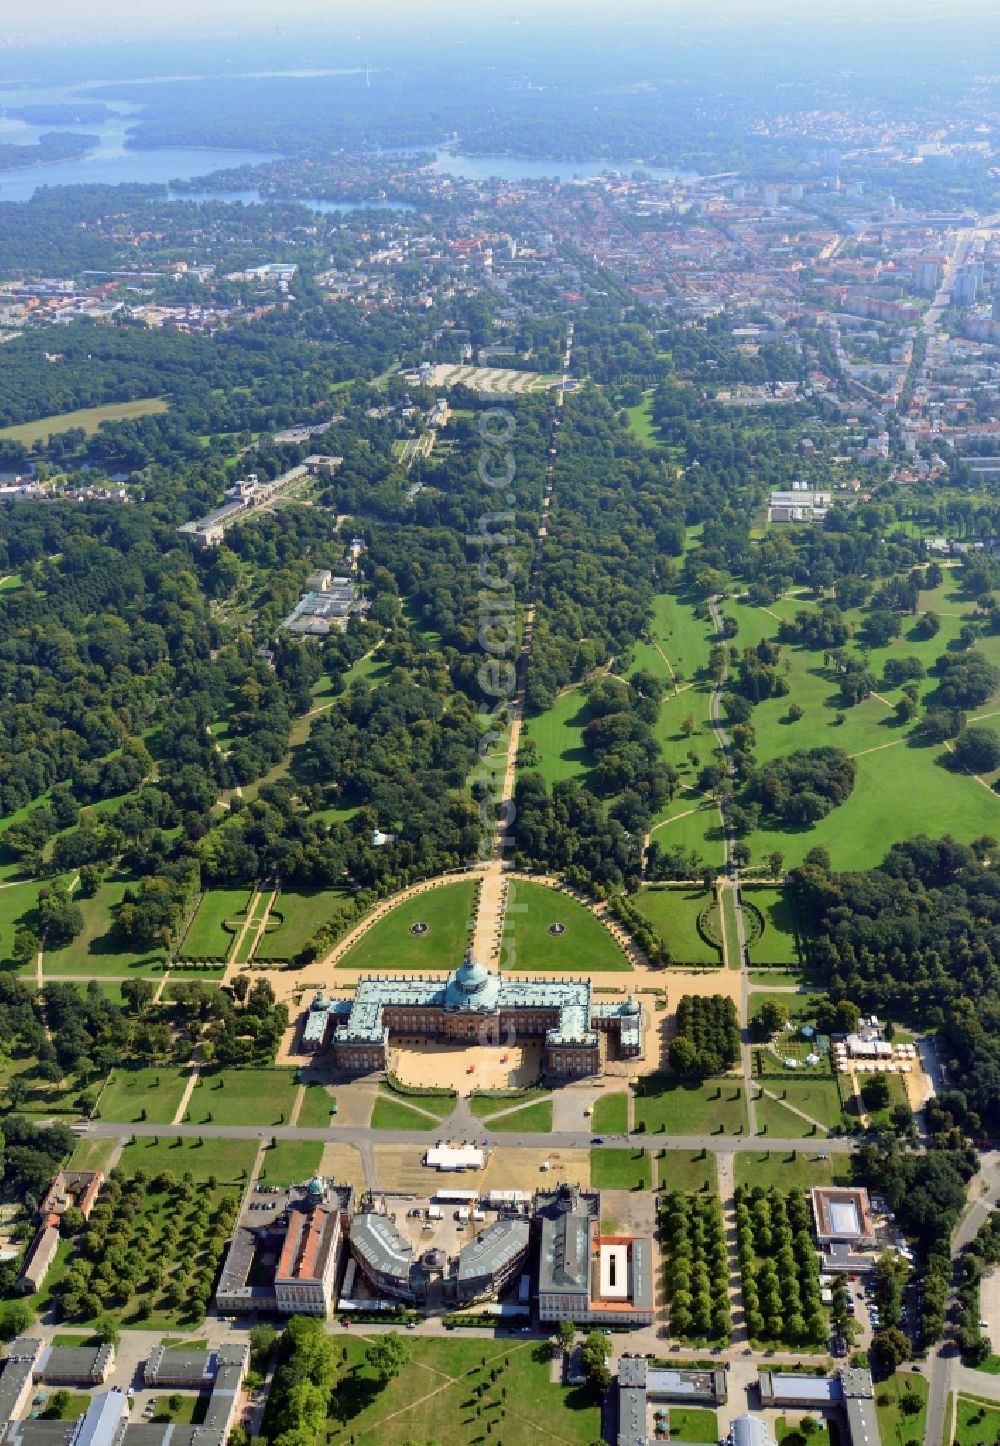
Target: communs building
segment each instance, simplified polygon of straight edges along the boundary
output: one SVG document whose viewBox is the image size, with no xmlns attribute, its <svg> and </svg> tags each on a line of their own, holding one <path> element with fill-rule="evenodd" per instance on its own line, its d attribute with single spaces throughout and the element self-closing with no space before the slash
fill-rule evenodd
<svg viewBox="0 0 1000 1446">
<path fill-rule="evenodd" d="M 556 1078 L 577 1078 L 601 1072 L 601 1035 L 609 1036 L 622 1058 L 642 1057 L 645 1020 L 642 1005 L 631 996 L 609 1002 L 594 1002 L 589 979 L 509 979 L 473 960 L 470 949 L 461 965 L 442 981 L 440 977 L 367 976 L 359 981 L 351 999 L 333 999 L 320 992 L 314 997 L 302 1029 L 302 1049 L 311 1053 L 330 1047 L 337 1067 L 353 1073 L 386 1069 L 390 1036 L 394 1032 L 472 1044 L 483 1037 L 484 1026 L 495 1028 L 498 1037 L 543 1037 L 542 1070 Z"/>
<path fill-rule="evenodd" d="M 332 1306 L 335 1279 L 354 1199 L 354 1189 L 317 1176 L 307 1184 L 274 1191 L 258 1186 L 247 1201 L 229 1244 L 216 1291 L 216 1304 L 220 1314 L 248 1314 L 256 1311 L 327 1316 Z"/>
<path fill-rule="evenodd" d="M 387 1297 L 430 1310 L 447 1306 L 466 1307 L 499 1296 L 521 1272 L 530 1246 L 530 1225 L 525 1218 L 501 1218 L 483 1227 L 455 1256 L 435 1247 L 421 1252 L 398 1230 L 383 1201 L 369 1200 L 369 1207 L 355 1216 L 350 1229 L 350 1255 L 375 1290 Z"/>
<path fill-rule="evenodd" d="M 655 1286 L 652 1238 L 603 1235 L 600 1230 L 600 1192 L 584 1192 L 576 1184 L 564 1183 L 553 1193 L 538 1192 L 535 1199 L 535 1215 L 539 1238 L 539 1255 L 537 1293 L 539 1318 L 543 1324 L 568 1320 L 580 1325 L 608 1326 L 613 1325 L 632 1326 L 652 1324 L 655 1312 Z"/>
</svg>

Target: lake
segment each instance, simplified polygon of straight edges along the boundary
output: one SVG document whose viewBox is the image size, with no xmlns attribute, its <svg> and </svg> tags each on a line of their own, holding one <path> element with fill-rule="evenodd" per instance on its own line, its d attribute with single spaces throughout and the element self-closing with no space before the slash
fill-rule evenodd
<svg viewBox="0 0 1000 1446">
<path fill-rule="evenodd" d="M 191 180 L 221 169 L 258 164 L 279 158 L 272 153 L 204 147 L 169 147 L 152 150 L 132 150 L 127 147 L 128 134 L 140 107 L 118 101 L 105 102 L 115 114 L 100 123 L 78 127 L 36 126 L 0 114 L 0 144 L 35 144 L 42 133 L 61 129 L 97 135 L 100 143 L 89 155 L 48 164 L 0 171 L 0 201 L 26 201 L 42 186 L 89 184 L 167 184 L 172 180 Z M 637 159 L 527 160 L 509 156 L 466 156 L 441 143 L 425 147 L 387 148 L 382 154 L 425 152 L 434 155 L 434 171 L 460 179 L 486 181 L 494 179 L 510 182 L 555 179 L 563 182 L 592 177 L 614 169 L 627 175 L 640 168 L 660 180 L 688 179 L 693 173 L 646 165 Z M 61 103 L 86 99 L 87 85 L 75 88 L 0 87 L 0 109 L 42 103 Z M 410 207 L 378 200 L 367 203 L 339 203 L 303 198 L 303 203 L 320 212 L 339 213 L 362 209 L 406 210 Z M 256 191 L 217 192 L 205 190 L 196 199 L 259 203 L 262 199 Z"/>
</svg>

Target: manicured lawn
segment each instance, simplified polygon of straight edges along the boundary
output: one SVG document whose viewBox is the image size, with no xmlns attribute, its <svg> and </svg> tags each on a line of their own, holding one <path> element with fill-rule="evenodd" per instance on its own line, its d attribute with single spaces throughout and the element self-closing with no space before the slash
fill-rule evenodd
<svg viewBox="0 0 1000 1446">
<path fill-rule="evenodd" d="M 600 1405 L 586 1387 L 567 1388 L 551 1383 L 547 1343 L 462 1339 L 459 1333 L 446 1340 L 407 1336 L 411 1363 L 396 1377 L 380 1389 L 364 1361 L 365 1337 L 353 1336 L 347 1343 L 349 1369 L 334 1393 L 326 1440 L 333 1446 L 344 1446 L 353 1439 L 357 1446 L 402 1446 L 409 1442 L 432 1443 L 436 1446 L 466 1446 L 479 1435 L 485 1437 L 485 1420 L 495 1421 L 493 1438 L 508 1446 L 586 1446 L 600 1438 Z M 490 1387 L 482 1399 L 483 1418 L 477 1418 L 472 1390 L 483 1379 Z M 496 1382 L 490 1384 L 490 1371 L 498 1371 Z"/>
<path fill-rule="evenodd" d="M 439 1119 L 446 1119 L 454 1110 L 457 1102 L 455 1096 L 414 1092 L 398 1093 L 388 1088 L 383 1088 L 382 1093 L 387 1098 L 399 1100 L 412 1108 L 435 1115 Z"/>
<path fill-rule="evenodd" d="M 519 1105 L 527 1105 L 547 1095 L 545 1090 L 528 1087 L 522 1090 L 512 1091 L 502 1097 L 485 1093 L 471 1095 L 468 1100 L 469 1111 L 477 1118 L 484 1120 L 501 1110 L 514 1108 Z"/>
<path fill-rule="evenodd" d="M 628 1099 L 625 1091 L 615 1091 L 599 1097 L 593 1109 L 592 1124 L 593 1131 L 600 1134 L 625 1133 L 627 1129 Z"/>
<path fill-rule="evenodd" d="M 109 1121 L 137 1122 L 143 1120 L 156 1124 L 168 1124 L 173 1122 L 188 1079 L 188 1072 L 168 1065 L 133 1068 L 119 1067 L 113 1071 L 100 1097 L 95 1115 L 102 1120 Z"/>
<path fill-rule="evenodd" d="M 692 1152 L 676 1150 L 667 1150 L 661 1153 L 657 1151 L 657 1166 L 658 1188 L 662 1190 L 679 1190 L 691 1192 L 701 1192 L 716 1191 L 718 1187 L 716 1160 L 713 1153 L 700 1151 Z"/>
<path fill-rule="evenodd" d="M 548 1133 L 552 1130 L 553 1106 L 551 1099 L 544 1099 L 519 1108 L 509 1113 L 490 1116 L 487 1121 L 488 1129 L 492 1132 Z"/>
<path fill-rule="evenodd" d="M 308 1128 L 326 1128 L 336 1117 L 331 1114 L 332 1109 L 336 1102 L 335 1097 L 327 1086 L 312 1081 L 306 1086 L 297 1121 L 299 1125 Z"/>
<path fill-rule="evenodd" d="M 751 985 L 761 986 L 802 985 L 802 977 L 800 973 L 777 969 L 758 968 L 749 970 L 748 975 Z"/>
<path fill-rule="evenodd" d="M 186 1425 L 199 1424 L 204 1421 L 209 1397 L 209 1392 L 197 1394 L 177 1391 L 155 1398 L 155 1408 L 151 1419 L 155 1422 L 172 1422 L 178 1425 Z M 179 1398 L 180 1403 L 175 1413 L 170 1410 L 169 1403 L 175 1395 Z"/>
<path fill-rule="evenodd" d="M 416 1109 L 404 1102 L 403 1098 L 381 1092 L 376 1099 L 370 1122 L 370 1128 L 390 1130 L 423 1130 L 430 1131 L 438 1129 L 443 1115 L 432 1116 L 424 1112 L 424 1105 L 431 1109 L 431 1104 L 422 1097 L 414 1101 Z M 437 1104 L 442 1105 L 447 1104 L 449 1114 L 454 1110 L 454 1102 L 439 1097 Z"/>
<path fill-rule="evenodd" d="M 560 695 L 545 712 L 527 720 L 521 738 L 522 748 L 530 738 L 534 743 L 538 769 L 548 784 L 579 777 L 587 773 L 592 765 L 592 759 L 583 742 L 583 731 L 590 719 L 589 705 L 582 689 L 574 688 Z"/>
<path fill-rule="evenodd" d="M 888 1446 L 919 1446 L 924 1440 L 924 1434 L 928 1386 L 926 1380 L 920 1373 L 900 1370 L 887 1381 L 876 1383 L 876 1408 L 882 1440 Z M 906 1391 L 911 1391 L 920 1398 L 921 1406 L 919 1411 L 913 1414 L 907 1414 L 900 1408 L 900 1398 Z M 889 1398 L 888 1404 L 880 1404 L 885 1397 Z M 987 1438 L 992 1446 L 996 1437 Z"/>
<path fill-rule="evenodd" d="M 248 1125 L 286 1125 L 290 1119 L 297 1089 L 295 1072 L 290 1069 L 233 1069 L 212 1073 L 203 1073 L 191 1096 L 188 1109 L 191 1124 Z"/>
<path fill-rule="evenodd" d="M 315 1176 L 319 1169 L 324 1146 L 321 1141 L 302 1141 L 280 1140 L 265 1152 L 264 1162 L 258 1178 L 269 1185 L 283 1186 L 306 1182 Z"/>
<path fill-rule="evenodd" d="M 126 1147 L 121 1157 L 121 1168 L 128 1173 L 143 1168 L 151 1177 L 163 1171 L 170 1171 L 178 1178 L 189 1172 L 198 1180 L 203 1180 L 214 1174 L 219 1180 L 239 1183 L 248 1177 L 256 1155 L 257 1142 L 253 1140 L 206 1138 L 202 1141 L 190 1138 L 141 1137 Z"/>
<path fill-rule="evenodd" d="M 163 398 L 153 397 L 103 405 L 51 415 L 30 422 L 13 425 L 0 430 L 0 437 L 22 442 L 28 448 L 38 441 L 46 441 L 48 437 L 80 427 L 89 435 L 95 433 L 103 422 L 127 420 L 166 412 L 169 404 Z"/>
<path fill-rule="evenodd" d="M 644 1149 L 596 1147 L 590 1150 L 591 1184 L 594 1189 L 611 1189 L 628 1190 L 640 1188 L 650 1188 L 652 1184 L 652 1171 L 648 1152 Z"/>
<path fill-rule="evenodd" d="M 204 894 L 179 950 L 182 958 L 198 958 L 225 959 L 233 943 L 234 931 L 225 927 L 227 922 L 234 923 L 243 916 L 251 898 L 250 890 L 242 889 L 211 889 Z"/>
<path fill-rule="evenodd" d="M 963 1446 L 994 1446 L 1000 1438 L 1000 1407 L 995 1403 L 977 1400 L 961 1394 L 958 1403 L 955 1439 Z"/>
<path fill-rule="evenodd" d="M 763 917 L 764 929 L 758 940 L 749 944 L 749 955 L 752 963 L 767 964 L 796 964 L 800 962 L 791 907 L 782 889 L 753 885 L 743 885 L 741 891 L 743 902 L 755 905 Z M 748 939 L 752 938 L 748 925 Z"/>
<path fill-rule="evenodd" d="M 829 1129 L 842 1122 L 842 1108 L 837 1081 L 831 1077 L 808 1077 L 810 1078 L 766 1079 L 760 1081 L 764 1086 Z M 760 1101 L 756 1112 L 760 1120 L 760 1104 L 767 1101 Z M 784 1109 L 781 1113 L 782 1121 L 789 1112 Z"/>
<path fill-rule="evenodd" d="M 715 1411 L 699 1408 L 686 1408 L 671 1406 L 669 1410 L 670 1436 L 671 1441 L 697 1443 L 716 1443 L 719 1439 L 717 1415 Z"/>
<path fill-rule="evenodd" d="M 578 972 L 632 971 L 629 960 L 609 930 L 595 914 L 567 894 L 544 885 L 517 880 L 509 885 L 507 909 L 504 922 L 502 962 L 505 971 L 569 971 Z M 562 926 L 561 932 L 551 933 L 549 928 Z"/>
<path fill-rule="evenodd" d="M 118 879 L 101 885 L 92 898 L 84 898 L 76 890 L 73 897 L 83 913 L 84 925 L 82 932 L 65 948 L 57 950 L 46 949 L 44 955 L 44 974 L 49 975 L 78 975 L 82 977 L 144 975 L 160 973 L 165 960 L 164 950 L 156 948 L 138 952 L 122 945 L 112 931 L 115 907 L 120 904 L 130 881 Z"/>
<path fill-rule="evenodd" d="M 700 912 L 713 903 L 713 894 L 699 888 L 643 888 L 630 900 L 647 919 L 668 945 L 673 962 L 677 964 L 718 965 L 722 962 L 721 949 L 706 942 L 698 931 L 697 920 Z M 665 833 L 660 836 L 663 842 Z"/>
<path fill-rule="evenodd" d="M 86 1412 L 90 1404 L 91 1397 L 83 1393 L 72 1392 L 66 1391 L 66 1397 L 61 1403 L 61 1409 L 53 1410 L 52 1400 L 56 1393 L 52 1390 L 49 1394 L 49 1400 L 41 1410 L 41 1418 L 47 1420 L 74 1421 Z M 78 1343 L 83 1338 L 78 1338 Z"/>
<path fill-rule="evenodd" d="M 825 1129 L 817 1128 L 780 1102 L 766 1096 L 756 1101 L 755 1117 L 759 1134 L 776 1137 L 780 1139 L 799 1139 L 822 1138 L 826 1133 Z"/>
<path fill-rule="evenodd" d="M 470 880 L 433 888 L 400 904 L 365 933 L 340 961 L 340 967 L 382 970 L 399 968 L 451 970 L 461 963 L 470 940 L 476 885 Z M 427 924 L 426 931 L 411 933 L 414 924 Z"/>
<path fill-rule="evenodd" d="M 633 1109 L 635 1126 L 644 1125 L 647 1132 L 677 1135 L 735 1134 L 746 1129 L 746 1104 L 742 1084 L 730 1079 L 697 1083 L 690 1083 L 658 1076 L 642 1077 L 636 1089 Z"/>
<path fill-rule="evenodd" d="M 738 969 L 742 967 L 734 896 L 731 888 L 725 887 L 721 891 L 723 922 L 726 941 L 725 959 L 730 968 Z"/>
<path fill-rule="evenodd" d="M 820 1159 L 814 1146 L 793 1151 L 738 1151 L 734 1157 L 734 1184 L 750 1187 L 761 1184 L 765 1189 L 775 1186 L 782 1189 L 799 1188 L 808 1189 L 815 1185 L 837 1185 L 851 1183 L 850 1161 L 848 1156 L 830 1154 L 826 1160 Z"/>
<path fill-rule="evenodd" d="M 333 890 L 282 890 L 275 901 L 268 919 L 267 929 L 255 955 L 258 961 L 271 960 L 286 961 L 292 959 L 316 933 L 319 928 L 340 914 L 347 896 L 344 892 Z"/>
</svg>

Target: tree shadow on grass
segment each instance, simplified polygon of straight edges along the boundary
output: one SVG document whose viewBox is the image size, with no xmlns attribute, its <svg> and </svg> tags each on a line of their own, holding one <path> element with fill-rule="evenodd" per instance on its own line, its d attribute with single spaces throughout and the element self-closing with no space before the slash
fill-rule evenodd
<svg viewBox="0 0 1000 1446">
<path fill-rule="evenodd" d="M 378 1382 L 371 1377 L 358 1374 L 359 1367 L 354 1365 L 349 1373 L 342 1378 L 337 1387 L 331 1402 L 331 1418 L 339 1422 L 349 1422 L 361 1414 L 371 1406 L 382 1392 L 382 1388 Z"/>
</svg>

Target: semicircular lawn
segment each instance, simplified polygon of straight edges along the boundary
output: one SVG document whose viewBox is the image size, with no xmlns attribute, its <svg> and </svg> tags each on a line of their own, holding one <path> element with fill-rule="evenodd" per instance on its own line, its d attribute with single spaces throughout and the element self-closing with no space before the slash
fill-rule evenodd
<svg viewBox="0 0 1000 1446">
<path fill-rule="evenodd" d="M 631 963 L 611 932 L 592 911 L 567 894 L 542 884 L 517 879 L 509 885 L 502 941 L 502 967 L 509 971 L 564 971 L 590 972 L 631 971 Z M 556 925 L 557 933 L 549 932 Z"/>
<path fill-rule="evenodd" d="M 375 923 L 339 961 L 338 967 L 383 970 L 403 968 L 452 970 L 460 964 L 469 945 L 476 894 L 477 881 L 470 879 L 430 889 L 404 901 Z M 426 929 L 412 932 L 417 925 L 426 925 Z"/>
</svg>

